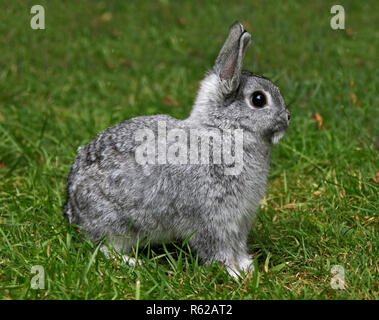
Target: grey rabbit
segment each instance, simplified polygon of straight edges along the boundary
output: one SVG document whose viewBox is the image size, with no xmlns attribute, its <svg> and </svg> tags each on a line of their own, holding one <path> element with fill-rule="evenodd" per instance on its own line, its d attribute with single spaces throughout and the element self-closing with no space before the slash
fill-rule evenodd
<svg viewBox="0 0 379 320">
<path fill-rule="evenodd" d="M 202 81 L 192 110 L 188 118 L 181 120 L 165 115 L 139 116 L 107 128 L 86 145 L 80 147 L 69 174 L 67 186 L 67 200 L 64 206 L 64 213 L 71 223 L 79 226 L 90 240 L 97 242 L 106 237 L 108 244 L 101 249 L 109 257 L 109 246 L 124 257 L 138 242 L 140 246 L 148 242 L 157 243 L 187 239 L 189 244 L 205 264 L 218 260 L 225 265 L 229 273 L 236 278 L 253 270 L 252 261 L 248 253 L 247 238 L 266 187 L 272 145 L 277 143 L 289 126 L 290 115 L 278 87 L 264 77 L 242 70 L 243 57 L 252 37 L 238 21 L 230 27 L 228 36 L 220 51 L 212 70 L 207 73 Z M 193 154 L 179 154 L 193 142 L 192 146 L 203 147 L 204 137 L 208 139 L 209 161 L 200 163 L 192 160 Z M 160 126 L 170 133 L 171 138 L 159 132 Z M 218 143 L 218 131 L 223 133 L 221 147 Z M 238 169 L 237 164 L 237 150 L 242 150 Z M 156 136 L 161 136 L 157 146 L 153 143 Z M 229 156 L 235 160 L 235 164 L 225 161 Z M 229 141 L 231 151 L 222 145 Z M 125 258 L 131 264 L 137 262 L 132 258 Z M 205 157 L 206 147 L 198 154 Z M 235 137 L 227 136 L 234 129 Z M 217 154 L 221 149 L 222 153 L 221 161 Z M 166 150 L 159 143 L 167 143 Z M 192 138 L 194 132 L 201 132 Z M 176 162 L 171 158 L 180 157 Z"/>
</svg>

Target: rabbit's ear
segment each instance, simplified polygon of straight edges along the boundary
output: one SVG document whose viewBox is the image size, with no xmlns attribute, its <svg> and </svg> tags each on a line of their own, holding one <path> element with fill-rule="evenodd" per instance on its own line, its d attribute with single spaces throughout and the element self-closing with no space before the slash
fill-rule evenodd
<svg viewBox="0 0 379 320">
<path fill-rule="evenodd" d="M 235 22 L 230 28 L 229 34 L 216 60 L 214 70 L 219 77 L 221 81 L 222 88 L 221 89 L 224 94 L 229 94 L 238 88 L 239 84 L 242 67 L 243 58 L 246 50 L 250 43 L 251 35 L 245 31 L 241 23 Z"/>
</svg>

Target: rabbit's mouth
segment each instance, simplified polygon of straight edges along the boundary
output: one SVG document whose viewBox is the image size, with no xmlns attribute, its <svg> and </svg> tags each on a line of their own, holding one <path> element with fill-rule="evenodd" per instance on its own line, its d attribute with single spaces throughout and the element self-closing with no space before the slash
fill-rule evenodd
<svg viewBox="0 0 379 320">
<path fill-rule="evenodd" d="M 271 139 L 271 143 L 273 144 L 277 144 L 279 141 L 284 135 L 286 131 L 284 128 L 283 130 L 277 131 L 272 134 Z"/>
<path fill-rule="evenodd" d="M 289 126 L 289 121 L 284 121 L 282 122 L 276 126 L 276 128 L 271 131 L 269 135 L 269 139 L 272 144 L 277 144 L 279 141 L 285 134 Z"/>
</svg>

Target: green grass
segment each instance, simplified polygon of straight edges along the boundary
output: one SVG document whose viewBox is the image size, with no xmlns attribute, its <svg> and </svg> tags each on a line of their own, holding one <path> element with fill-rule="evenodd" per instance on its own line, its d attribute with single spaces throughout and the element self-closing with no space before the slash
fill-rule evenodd
<svg viewBox="0 0 379 320">
<path fill-rule="evenodd" d="M 1 1 L 0 18 L 0 298 L 7 299 L 357 299 L 378 299 L 378 185 L 373 179 L 379 168 L 378 97 L 379 1 L 340 1 L 346 12 L 346 31 L 330 29 L 330 8 L 335 1 L 229 1 L 116 1 L 39 1 L 46 11 L 46 30 L 31 30 L 30 24 L 32 1 Z M 268 189 L 256 224 L 250 235 L 249 244 L 258 271 L 239 282 L 233 281 L 219 264 L 203 267 L 187 245 L 179 243 L 156 248 L 139 248 L 138 255 L 144 262 L 142 266 L 130 267 L 117 260 L 107 260 L 90 243 L 78 241 L 74 231 L 62 216 L 61 207 L 64 201 L 66 177 L 78 146 L 87 142 L 106 127 L 131 117 L 146 114 L 165 113 L 180 118 L 188 116 L 201 77 L 212 65 L 229 26 L 239 19 L 252 34 L 253 43 L 246 55 L 245 68 L 272 78 L 279 85 L 292 113 L 290 130 L 274 151 Z M 32 265 L 42 265 L 46 273 L 45 289 L 33 290 L 30 286 Z M 330 285 L 332 265 L 344 266 L 346 286 L 344 290 L 333 290 Z M 317 128 L 314 113 L 321 114 L 325 127 Z"/>
</svg>

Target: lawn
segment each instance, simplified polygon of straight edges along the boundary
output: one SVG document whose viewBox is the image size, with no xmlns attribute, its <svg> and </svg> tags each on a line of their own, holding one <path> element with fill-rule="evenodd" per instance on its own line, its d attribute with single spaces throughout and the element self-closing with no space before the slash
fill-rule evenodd
<svg viewBox="0 0 379 320">
<path fill-rule="evenodd" d="M 332 1 L 115 1 L 78 1 L 38 0 L 45 9 L 45 30 L 33 30 L 30 26 L 32 1 L 2 1 L 0 13 L 0 299 L 379 299 L 378 251 L 379 123 L 379 1 L 340 1 L 346 13 L 345 30 L 333 30 L 330 26 Z M 135 253 L 143 262 L 143 266 L 129 267 L 119 259 L 107 261 L 95 245 L 78 240 L 75 231 L 62 215 L 67 175 L 78 146 L 86 143 L 106 127 L 138 115 L 164 113 L 182 119 L 188 116 L 201 78 L 212 66 L 229 28 L 238 19 L 252 35 L 252 45 L 246 53 L 244 68 L 270 78 L 279 86 L 292 114 L 290 130 L 274 149 L 267 192 L 260 207 L 258 219 L 249 236 L 249 249 L 255 260 L 256 272 L 239 281 L 234 281 L 219 263 L 205 268 L 185 243 L 174 243 L 152 248 L 141 248 Z M 43 266 L 45 273 L 44 289 L 31 289 L 32 269 L 35 265 Z M 334 265 L 342 266 L 345 280 L 344 289 L 333 289 L 331 285 Z"/>
</svg>

